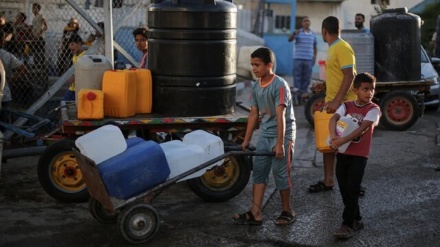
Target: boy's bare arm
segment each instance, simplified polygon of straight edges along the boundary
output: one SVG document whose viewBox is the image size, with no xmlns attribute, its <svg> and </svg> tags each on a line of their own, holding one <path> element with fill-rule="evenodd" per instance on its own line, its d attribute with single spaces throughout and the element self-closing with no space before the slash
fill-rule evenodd
<svg viewBox="0 0 440 247">
<path fill-rule="evenodd" d="M 336 124 L 339 119 L 340 119 L 340 115 L 335 113 L 331 118 L 329 122 L 329 128 L 330 140 L 334 139 L 336 136 Z"/>
<path fill-rule="evenodd" d="M 249 113 L 246 131 L 245 137 L 243 142 L 241 145 L 243 150 L 247 149 L 250 143 L 254 129 L 256 128 L 259 114 L 258 112 L 258 108 L 256 106 L 252 106 L 250 111 Z"/>
<path fill-rule="evenodd" d="M 285 117 L 285 105 L 280 105 L 276 107 L 277 127 L 277 140 L 275 148 L 275 154 L 276 158 L 283 158 L 285 154 L 285 150 L 284 143 L 286 126 L 285 125 L 286 120 Z"/>
<path fill-rule="evenodd" d="M 366 130 L 372 126 L 374 122 L 373 121 L 363 120 L 361 124 L 359 128 L 358 128 L 348 135 L 344 137 L 338 138 L 332 140 L 331 143 L 333 146 L 333 148 L 337 148 L 346 143 L 362 135 Z"/>
</svg>

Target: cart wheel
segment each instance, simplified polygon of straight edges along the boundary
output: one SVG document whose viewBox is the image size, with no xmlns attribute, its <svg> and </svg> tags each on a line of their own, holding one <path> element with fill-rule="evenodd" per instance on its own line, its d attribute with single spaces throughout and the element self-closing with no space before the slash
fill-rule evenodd
<svg viewBox="0 0 440 247">
<path fill-rule="evenodd" d="M 150 240 L 157 232 L 159 228 L 159 216 L 157 212 L 151 205 L 144 203 L 141 203 L 130 206 L 126 206 L 123 210 L 119 215 L 118 220 L 120 227 L 121 232 L 124 238 L 131 243 L 135 244 L 144 243 Z"/>
<path fill-rule="evenodd" d="M 37 172 L 39 181 L 44 190 L 51 196 L 56 199 L 63 202 L 83 202 L 89 200 L 89 194 L 82 174 L 79 168 L 75 157 L 72 148 L 76 148 L 75 144 L 73 140 L 64 139 L 56 142 L 46 148 L 42 155 L 40 157 L 38 163 Z"/>
<path fill-rule="evenodd" d="M 307 102 L 304 108 L 304 114 L 306 118 L 306 119 L 311 126 L 314 127 L 314 112 L 322 110 L 325 104 L 325 93 L 319 93 L 315 94 L 307 100 Z"/>
<path fill-rule="evenodd" d="M 108 224 L 109 223 L 115 223 L 117 220 L 118 215 L 117 212 L 113 212 L 106 209 L 105 209 L 99 201 L 92 197 L 90 197 L 88 205 L 89 206 L 89 210 L 92 216 L 97 220 L 102 223 Z"/>
<path fill-rule="evenodd" d="M 251 162 L 249 157 L 244 156 L 240 157 L 228 156 L 230 157 L 225 158 L 224 163 L 220 166 L 216 166 L 206 172 L 202 176 L 188 180 L 189 187 L 193 190 L 194 193 L 207 202 L 219 202 L 226 201 L 236 196 L 241 193 L 248 183 L 251 171 Z"/>
<path fill-rule="evenodd" d="M 419 115 L 418 110 L 418 103 L 414 97 L 411 93 L 402 91 L 391 91 L 385 95 L 383 99 L 380 100 L 380 107 L 382 112 L 382 116 L 380 122 L 387 128 L 393 130 L 397 130 L 402 131 L 407 129 L 414 125 L 417 120 Z"/>
</svg>

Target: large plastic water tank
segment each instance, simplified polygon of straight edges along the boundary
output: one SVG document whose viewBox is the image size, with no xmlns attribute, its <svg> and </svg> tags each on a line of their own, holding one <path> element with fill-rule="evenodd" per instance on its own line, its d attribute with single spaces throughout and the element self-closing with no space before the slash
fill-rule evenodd
<svg viewBox="0 0 440 247">
<path fill-rule="evenodd" d="M 406 8 L 393 9 L 384 10 L 382 14 L 372 18 L 370 22 L 371 31 L 374 37 L 375 42 L 374 46 L 375 52 L 375 75 L 378 81 L 400 81 L 421 80 L 421 64 L 420 60 L 421 54 L 421 34 L 420 30 L 421 24 L 421 17 L 407 12 Z"/>
<path fill-rule="evenodd" d="M 236 90 L 235 86 L 236 72 L 236 28 L 237 10 L 235 5 L 227 1 L 217 0 L 163 0 L 150 5 L 148 10 L 149 44 L 148 60 L 153 79 L 153 112 L 182 116 L 207 116 L 234 113 Z"/>
<path fill-rule="evenodd" d="M 354 30 L 342 30 L 341 34 L 341 38 L 348 42 L 351 46 L 355 54 L 356 68 L 357 73 L 367 72 L 374 75 L 374 36 L 370 33 L 366 33 L 362 31 Z"/>
</svg>

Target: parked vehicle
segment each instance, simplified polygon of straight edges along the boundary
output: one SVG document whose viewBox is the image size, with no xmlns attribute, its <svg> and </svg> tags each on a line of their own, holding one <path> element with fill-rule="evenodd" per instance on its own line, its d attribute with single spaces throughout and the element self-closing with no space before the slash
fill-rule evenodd
<svg viewBox="0 0 440 247">
<path fill-rule="evenodd" d="M 425 96 L 424 102 L 426 109 L 433 110 L 437 110 L 440 105 L 440 80 L 438 72 L 431 61 L 435 61 L 436 65 L 439 66 L 440 64 L 440 59 L 436 58 L 430 59 L 423 47 L 421 49 L 421 70 L 422 78 L 431 80 L 433 82 L 430 87 L 430 93 Z"/>
</svg>

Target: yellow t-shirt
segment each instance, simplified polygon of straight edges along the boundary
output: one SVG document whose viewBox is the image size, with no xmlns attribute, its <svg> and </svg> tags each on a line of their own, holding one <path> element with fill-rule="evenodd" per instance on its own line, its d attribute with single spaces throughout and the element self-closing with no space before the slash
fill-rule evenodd
<svg viewBox="0 0 440 247">
<path fill-rule="evenodd" d="M 349 44 L 345 41 L 341 39 L 336 39 L 329 47 L 326 60 L 326 96 L 325 101 L 328 102 L 334 99 L 340 88 L 341 87 L 344 76 L 342 69 L 349 68 L 353 68 L 354 72 L 356 72 L 355 59 L 355 55 L 353 50 Z M 343 100 L 354 100 L 357 98 L 353 91 L 353 86 L 352 84 L 347 94 Z"/>
<path fill-rule="evenodd" d="M 82 51 L 80 54 L 74 55 L 73 55 L 72 59 L 72 63 L 74 64 L 78 61 L 80 57 L 84 55 L 86 51 Z M 72 84 L 69 86 L 69 90 L 71 91 L 75 91 L 75 86 L 76 85 Z"/>
</svg>

